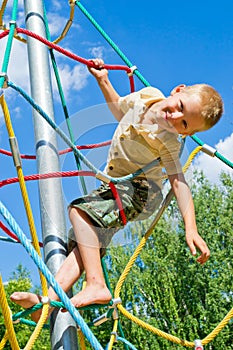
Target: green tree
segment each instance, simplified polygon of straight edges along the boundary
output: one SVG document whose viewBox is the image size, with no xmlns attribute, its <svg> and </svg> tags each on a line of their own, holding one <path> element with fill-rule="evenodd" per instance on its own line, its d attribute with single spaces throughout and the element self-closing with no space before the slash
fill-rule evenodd
<svg viewBox="0 0 233 350">
<path fill-rule="evenodd" d="M 184 227 L 175 200 L 171 204 L 157 225 L 125 281 L 120 294 L 122 302 L 126 309 L 149 324 L 179 338 L 192 341 L 206 337 L 221 321 L 226 314 L 231 310 L 233 303 L 233 288 L 232 275 L 233 253 L 232 245 L 233 191 L 233 180 L 231 176 L 226 174 L 221 174 L 221 182 L 218 186 L 210 183 L 201 173 L 197 173 L 192 190 L 195 203 L 197 223 L 199 232 L 207 242 L 211 251 L 211 256 L 209 260 L 204 266 L 200 266 L 191 255 L 185 241 Z M 126 339 L 139 350 L 149 350 L 153 349 L 168 350 L 183 350 L 183 346 L 175 344 L 152 333 L 140 327 L 120 314 L 121 325 Z M 110 283 L 114 290 L 118 279 L 140 240 L 140 236 L 146 232 L 146 222 L 132 228 L 130 233 L 134 238 L 138 237 L 137 242 L 126 247 L 111 247 L 105 261 L 108 267 Z M 113 321 L 109 320 L 98 327 L 92 327 L 92 320 L 106 312 L 105 308 L 83 312 L 83 316 L 104 348 L 107 344 L 112 330 Z M 233 341 L 232 322 L 230 321 L 213 341 L 205 346 L 205 350 L 231 350 Z M 31 290 L 30 278 L 21 266 L 6 287 L 7 296 L 15 290 Z M 32 331 L 26 326 L 18 324 L 14 326 L 22 348 Z M 50 345 L 48 331 L 43 332 L 32 349 L 50 349 Z M 13 313 L 19 311 L 19 306 L 8 302 Z M 114 349 L 126 349 L 121 341 L 114 344 Z M 90 345 L 86 342 L 87 349 L 91 349 Z M 3 319 L 0 313 L 0 319 L 1 325 Z M 4 334 L 1 326 L 1 336 Z"/>
<path fill-rule="evenodd" d="M 32 284 L 29 271 L 20 264 L 12 274 L 12 276 L 6 284 L 5 282 L 5 291 L 8 303 L 11 311 L 13 315 L 24 309 L 19 306 L 11 301 L 9 297 L 15 291 L 29 291 L 38 292 L 38 288 L 32 288 Z M 19 323 L 16 324 L 14 324 L 14 327 L 16 335 L 20 348 L 24 348 L 32 333 L 35 327 L 26 325 Z M 49 331 L 43 329 L 33 348 L 39 350 L 46 350 L 50 349 Z M 0 341 L 3 337 L 6 329 L 2 312 L 0 308 Z M 12 349 L 8 340 L 4 348 L 5 349 Z"/>
<path fill-rule="evenodd" d="M 122 304 L 136 316 L 153 326 L 182 339 L 192 341 L 205 338 L 221 321 L 233 306 L 233 293 L 232 270 L 233 254 L 232 243 L 233 183 L 232 176 L 222 173 L 220 185 L 212 185 L 201 173 L 196 175 L 196 180 L 192 190 L 195 203 L 197 221 L 199 232 L 209 245 L 211 252 L 211 258 L 204 266 L 200 266 L 191 255 L 185 241 L 184 228 L 175 200 L 171 204 L 168 209 L 155 228 L 153 235 L 149 238 L 145 247 L 141 253 L 124 284 L 121 292 Z M 181 350 L 185 347 L 170 342 L 141 328 L 121 315 L 121 321 L 125 336 L 138 350 L 156 349 L 165 350 L 172 349 Z M 110 277 L 114 286 L 132 253 L 132 247 L 111 248 Z M 232 323 L 230 322 L 211 343 L 205 346 L 205 349 L 214 350 L 224 349 L 228 350 L 232 349 L 233 336 L 232 331 Z M 119 341 L 114 348 L 124 349 L 123 345 Z M 139 231 L 145 232 L 143 223 Z M 107 338 L 102 338 L 105 345 Z M 109 330 L 109 325 L 107 325 L 107 333 Z"/>
</svg>

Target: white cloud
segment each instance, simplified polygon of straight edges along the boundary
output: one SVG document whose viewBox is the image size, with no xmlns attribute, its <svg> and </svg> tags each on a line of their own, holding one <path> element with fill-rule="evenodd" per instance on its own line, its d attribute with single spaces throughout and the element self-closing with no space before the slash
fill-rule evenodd
<svg viewBox="0 0 233 350">
<path fill-rule="evenodd" d="M 54 0 L 52 1 L 52 5 L 55 11 L 56 10 L 60 10 L 62 7 L 63 6 L 60 1 L 56 0 Z"/>
<path fill-rule="evenodd" d="M 7 71 L 8 76 L 9 80 L 20 86 L 24 89 L 28 91 L 29 89 L 29 81 L 28 76 L 29 78 L 28 67 L 28 58 L 27 54 L 26 45 L 18 40 L 14 40 L 10 54 L 9 63 Z M 7 38 L 5 38 L 0 41 L 0 52 L 2 52 L 2 62 L 3 60 L 6 47 Z"/>
<path fill-rule="evenodd" d="M 91 57 L 94 57 L 103 58 L 104 52 L 105 50 L 103 46 L 99 46 L 97 47 L 93 47 L 88 49 L 88 50 L 90 53 Z"/>
<path fill-rule="evenodd" d="M 18 3 L 18 8 L 22 8 L 24 3 L 24 0 L 19 0 Z M 14 0 L 9 0 L 7 4 L 8 7 L 12 7 L 14 2 Z"/>
<path fill-rule="evenodd" d="M 219 176 L 221 172 L 221 171 L 233 173 L 232 169 L 216 157 L 211 157 L 204 153 L 201 153 L 196 159 L 194 163 L 194 167 L 200 170 L 202 170 L 207 177 L 211 182 L 217 183 L 219 180 Z M 233 162 L 233 132 L 232 134 L 224 139 L 219 141 L 215 148 L 221 155 L 232 162 Z"/>
<path fill-rule="evenodd" d="M 87 81 L 89 74 L 87 69 L 84 65 L 78 64 L 71 68 L 68 64 L 64 64 L 59 66 L 59 72 L 62 83 L 63 92 L 64 92 L 66 98 L 69 99 L 71 93 L 75 91 L 79 91 L 87 85 Z M 53 86 L 56 86 L 56 83 L 53 83 Z"/>
<path fill-rule="evenodd" d="M 48 18 L 49 28 L 49 29 L 51 36 L 60 36 L 67 22 L 67 17 L 64 17 L 58 14 L 52 13 L 48 13 L 47 18 Z"/>
<path fill-rule="evenodd" d="M 9 64 L 7 70 L 8 77 L 14 84 L 19 86 L 23 89 L 30 94 L 30 82 L 29 75 L 28 62 L 27 45 L 15 39 L 14 39 L 12 47 L 10 54 Z M 79 64 L 79 63 L 74 66 L 64 63 L 65 59 L 66 58 L 61 55 L 58 60 L 59 64 L 58 65 L 59 69 L 59 73 L 61 78 L 63 90 L 66 98 L 69 99 L 71 93 L 75 91 L 79 91 L 86 86 L 89 73 L 85 65 Z M 0 52 L 2 52 L 1 58 L 3 63 L 4 54 L 6 47 L 8 36 L 0 41 Z M 57 92 L 56 83 L 52 85 L 55 87 L 55 99 L 58 95 Z M 7 89 L 7 95 L 9 96 L 14 93 L 9 89 Z M 52 79 L 54 80 L 53 74 Z"/>
</svg>

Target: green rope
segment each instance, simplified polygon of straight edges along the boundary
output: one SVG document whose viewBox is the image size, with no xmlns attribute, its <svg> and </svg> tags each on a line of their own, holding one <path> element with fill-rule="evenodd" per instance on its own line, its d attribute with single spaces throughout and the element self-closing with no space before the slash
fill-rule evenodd
<svg viewBox="0 0 233 350">
<path fill-rule="evenodd" d="M 233 163 L 229 160 L 227 159 L 217 151 L 214 153 L 214 157 L 215 156 L 219 159 L 224 163 L 230 167 L 233 168 Z M 199 139 L 196 135 L 192 135 L 191 137 L 194 141 L 195 142 L 200 146 L 203 146 L 204 144 L 204 142 Z"/>
<path fill-rule="evenodd" d="M 101 263 L 104 276 L 106 283 L 107 286 L 112 296 L 113 296 L 113 292 L 111 288 L 110 281 L 109 281 L 107 269 L 104 257 L 101 259 Z"/>
<path fill-rule="evenodd" d="M 6 49 L 4 54 L 4 58 L 2 68 L 2 73 L 7 73 L 7 69 L 9 64 L 10 55 L 15 31 L 16 25 L 17 12 L 18 2 L 17 0 L 14 0 L 12 12 L 12 19 L 10 23 L 10 26 L 8 39 Z M 0 79 L 0 87 L 2 88 L 4 84 L 5 80 L 5 76 L 1 76 Z"/>
<path fill-rule="evenodd" d="M 80 2 L 79 0 L 76 0 L 76 4 L 80 9 L 83 13 L 90 21 L 95 27 L 111 46 L 118 54 L 126 64 L 130 67 L 134 66 L 133 65 L 129 60 L 123 53 L 119 48 L 113 41 L 105 32 L 90 14 L 84 7 Z M 227 165 L 232 168 L 233 168 L 233 163 L 227 159 L 218 152 L 216 150 L 215 156 L 218 158 Z M 134 73 L 141 81 L 145 86 L 150 86 L 150 85 L 140 73 L 138 70 L 135 70 Z M 202 141 L 195 136 L 191 136 L 192 139 L 200 145 L 203 146 L 204 144 Z"/>
<path fill-rule="evenodd" d="M 113 41 L 105 32 L 101 27 L 79 1 L 76 1 L 76 4 L 80 9 L 83 13 L 90 21 L 94 26 L 100 33 L 110 45 L 117 53 L 122 59 L 126 64 L 129 67 L 133 67 L 133 65 L 130 61 L 124 54 L 120 49 Z M 134 72 L 134 73 L 141 81 L 145 86 L 150 86 L 149 82 L 142 76 L 140 72 L 136 69 Z"/>
<path fill-rule="evenodd" d="M 36 311 L 40 310 L 43 306 L 43 303 L 38 303 L 32 307 L 24 310 L 17 313 L 12 316 L 12 320 L 15 321 L 23 317 L 25 317 Z M 98 308 L 106 307 L 106 306 L 110 307 L 114 304 L 113 303 L 111 300 L 109 303 L 105 304 L 95 304 L 89 305 L 82 307 L 76 309 L 81 310 L 88 310 Z M 50 304 L 52 307 L 61 308 L 65 308 L 64 304 L 61 302 L 55 301 L 51 301 Z"/>
<path fill-rule="evenodd" d="M 75 144 L 75 140 L 73 132 L 70 121 L 70 119 L 67 106 L 64 95 L 61 82 L 55 57 L 52 49 L 49 49 L 50 55 L 55 76 L 62 105 L 69 134 L 71 142 Z M 51 41 L 50 33 L 49 31 L 48 24 L 45 7 L 44 8 L 44 18 L 46 19 L 45 23 L 46 31 L 46 35 L 48 40 Z M 83 176 L 80 176 L 80 179 L 82 187 L 84 194 L 87 194 L 87 190 L 85 182 Z M 74 154 L 75 159 L 77 168 L 78 170 L 82 170 L 80 161 L 77 155 Z"/>
</svg>

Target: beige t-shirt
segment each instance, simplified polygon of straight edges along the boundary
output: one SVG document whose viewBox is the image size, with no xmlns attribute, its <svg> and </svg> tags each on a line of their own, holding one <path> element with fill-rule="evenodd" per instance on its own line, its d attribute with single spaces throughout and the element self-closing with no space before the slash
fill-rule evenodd
<svg viewBox="0 0 233 350">
<path fill-rule="evenodd" d="M 156 124 L 150 125 L 144 124 L 140 124 L 141 117 L 149 105 L 150 105 L 166 98 L 158 89 L 151 87 L 146 87 L 141 90 L 120 98 L 118 103 L 124 114 L 114 134 L 108 157 L 107 166 L 105 170 L 110 177 L 121 177 L 132 173 L 144 167 L 159 157 L 161 159 L 160 163 L 142 173 L 139 177 L 153 180 L 160 187 L 162 187 L 162 171 L 164 167 L 168 175 L 170 175 L 182 172 L 181 165 L 179 159 L 180 142 L 178 140 L 178 135 L 163 129 Z"/>
</svg>

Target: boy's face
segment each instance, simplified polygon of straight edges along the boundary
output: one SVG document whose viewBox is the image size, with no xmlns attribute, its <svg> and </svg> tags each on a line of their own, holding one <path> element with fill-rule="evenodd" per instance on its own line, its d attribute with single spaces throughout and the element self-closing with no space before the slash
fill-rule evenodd
<svg viewBox="0 0 233 350">
<path fill-rule="evenodd" d="M 155 113 L 155 118 L 157 123 L 163 128 L 171 132 L 176 132 L 183 135 L 191 135 L 196 132 L 205 130 L 205 125 L 203 117 L 201 115 L 201 102 L 198 96 L 194 94 L 188 94 L 183 91 L 183 86 L 179 86 L 174 89 L 169 97 L 162 101 L 154 104 L 150 107 L 150 111 Z"/>
</svg>

